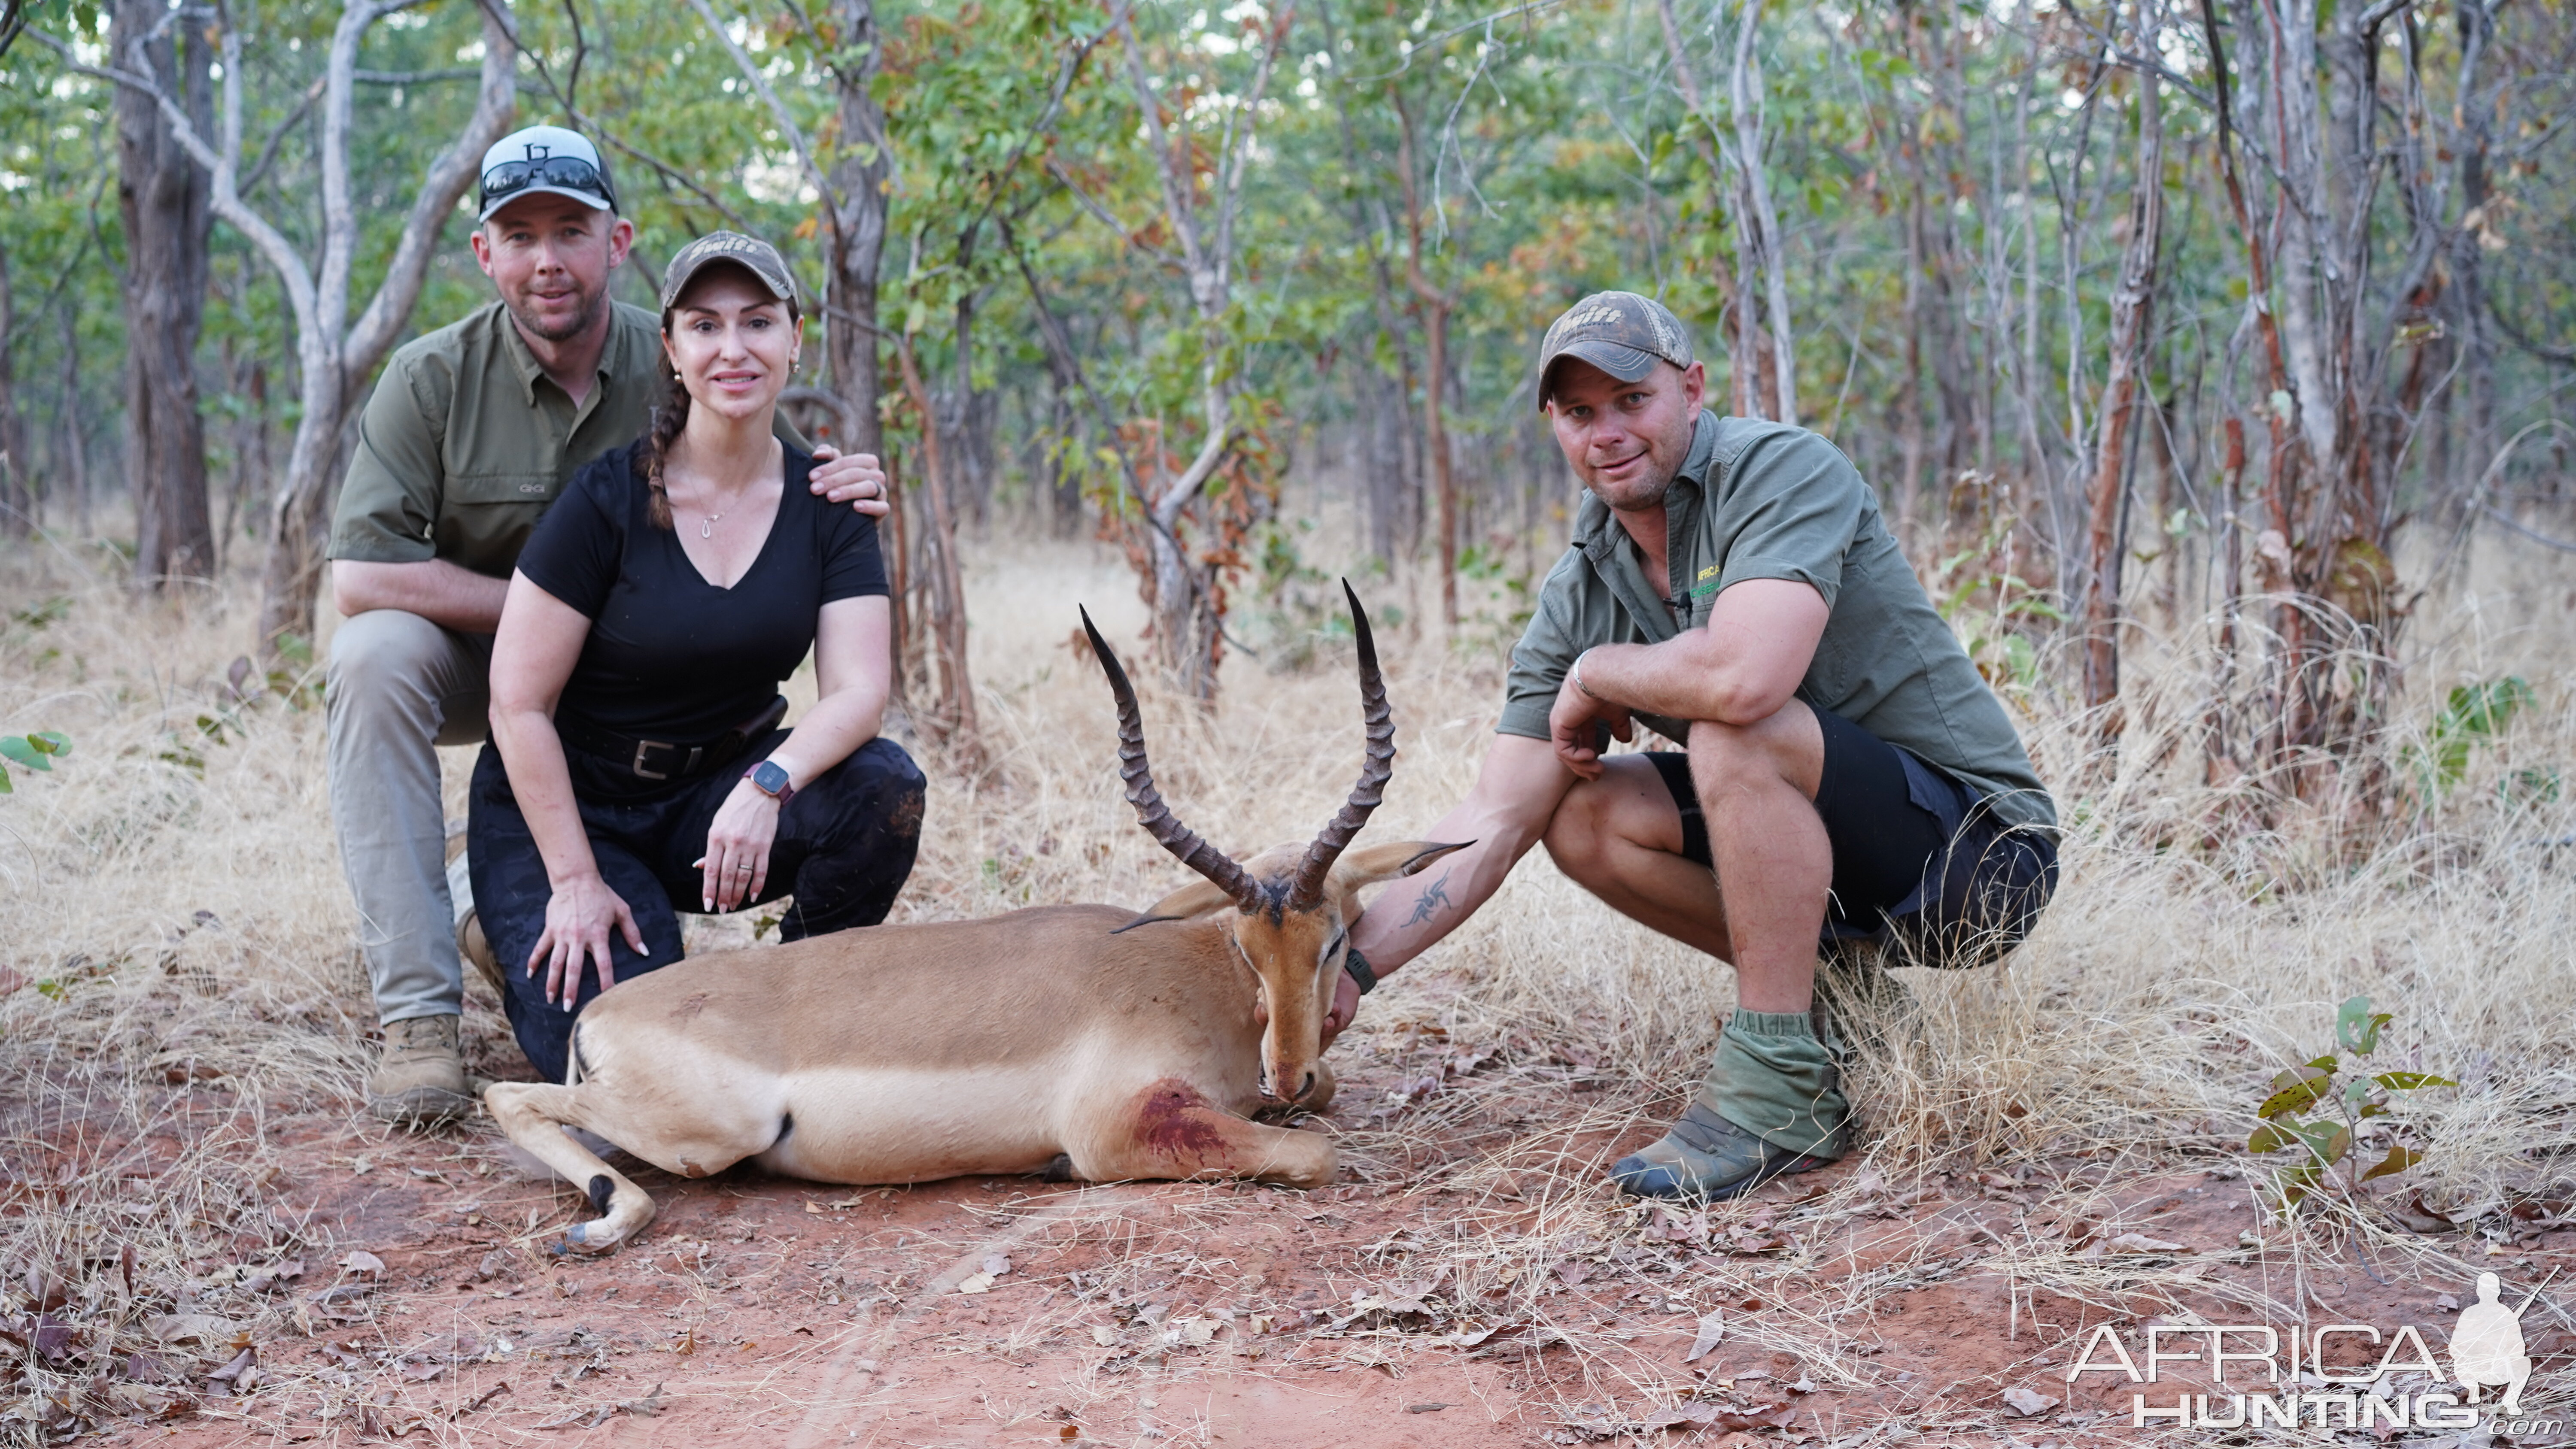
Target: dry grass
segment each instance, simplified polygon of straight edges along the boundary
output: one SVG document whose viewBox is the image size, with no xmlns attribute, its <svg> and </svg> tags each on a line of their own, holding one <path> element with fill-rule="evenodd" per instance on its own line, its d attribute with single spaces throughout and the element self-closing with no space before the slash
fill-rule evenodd
<svg viewBox="0 0 2576 1449">
<path fill-rule="evenodd" d="M 2209 1287 L 2173 1264 L 2088 1259 L 2050 1229 L 2138 1173 L 2234 1161 L 2265 1077 L 2330 1042 L 2335 1003 L 2364 992 L 2397 1015 L 2391 1039 L 2410 1063 L 2462 1079 L 2418 1108 L 2424 1200 L 2511 1242 L 2510 1199 L 2571 1196 L 2556 1163 L 2576 1142 L 2564 982 L 2576 902 L 2576 801 L 2511 800 L 2500 785 L 2514 769 L 2576 770 L 2566 568 L 2503 555 L 2463 574 L 2483 587 L 2418 607 L 2408 709 L 2419 726 L 2449 683 L 2522 673 L 2541 699 L 2453 788 L 2365 852 L 2318 818 L 2182 850 L 2140 823 L 2218 817 L 2183 753 L 2155 767 L 2157 731 L 2189 718 L 2190 660 L 2168 654 L 2172 708 L 2144 711 L 2117 766 L 2092 757 L 2078 718 L 2043 698 L 2030 737 L 2069 810 L 2063 889 L 2036 935 L 2004 967 L 1967 973 L 1895 972 L 1907 990 L 1864 1022 L 1854 1093 L 1869 1127 L 1868 1169 L 1777 1220 L 1804 1237 L 1887 1210 L 1935 1169 L 2028 1185 L 2015 1232 L 1981 1231 L 2019 1282 L 2099 1303 Z M 319 709 L 276 698 L 229 704 L 223 675 L 252 627 L 247 584 L 173 606 L 135 607 L 115 588 L 112 560 L 55 547 L 0 556 L 0 616 L 67 598 L 61 617 L 0 625 L 0 731 L 65 730 L 76 753 L 0 803 L 1 1255 L 21 1314 L 47 1296 L 78 1350 L 30 1358 L 25 1393 L 0 1419 L 20 1439 L 67 1413 L 81 1365 L 137 1350 L 220 1359 L 214 1344 L 155 1344 L 151 1315 L 207 1313 L 258 1326 L 242 1273 L 297 1256 L 326 1285 L 332 1249 L 297 1219 L 260 1140 L 265 1113 L 291 1107 L 354 1110 L 371 1016 L 326 812 Z M 1343 1104 L 1347 1154 L 1364 1181 L 1437 1181 L 1459 1206 L 1443 1234 L 1389 1240 L 1388 1279 L 1431 1282 L 1521 1332 L 1575 1344 L 1594 1398 L 1649 1394 L 1650 1367 L 1608 1327 L 1550 1319 L 1559 1266 L 1741 1228 L 1750 1209 L 1689 1219 L 1606 1206 L 1594 1187 L 1611 1139 L 1666 1111 L 1701 1070 L 1732 995 L 1728 971 L 1622 922 L 1534 856 L 1489 909 L 1376 998 L 1345 1050 L 1446 1084 L 1389 1108 Z M 991 772 L 966 782 L 937 770 L 921 864 L 899 916 L 951 918 L 1051 900 L 1151 901 L 1183 876 L 1136 828 L 1116 787 L 1107 690 L 1067 641 L 1080 600 L 1133 660 L 1144 615 L 1124 567 L 1091 547 L 993 544 L 969 576 Z M 1191 823 L 1237 848 L 1308 835 L 1340 800 L 1358 763 L 1359 727 L 1345 650 L 1326 643 L 1299 672 L 1233 660 L 1214 720 L 1148 693 L 1148 732 L 1162 789 Z M 1382 629 L 1403 751 L 1376 838 L 1424 828 L 1467 788 L 1499 702 L 1500 656 L 1406 624 Z M 1894 1263 L 1837 1279 L 1804 1250 L 1692 1278 L 1677 1303 L 1835 1285 L 1796 1311 L 1739 1319 L 1739 1331 L 1847 1377 L 1851 1334 L 1879 1298 L 1957 1271 L 1961 1253 L 1935 1233 Z M 2299 1238 L 2301 1254 L 2354 1251 L 2346 1231 L 2415 1256 L 2454 1250 L 2358 1222 Z M 1186 1219 L 1130 1245 L 1120 1273 L 1188 1247 Z M 145 1383 L 114 1390 L 144 1411 L 172 1396 Z M 2274 1305 L 2304 1295 L 2295 1253 Z M 1418 603 L 1381 579 L 1372 603 Z"/>
</svg>

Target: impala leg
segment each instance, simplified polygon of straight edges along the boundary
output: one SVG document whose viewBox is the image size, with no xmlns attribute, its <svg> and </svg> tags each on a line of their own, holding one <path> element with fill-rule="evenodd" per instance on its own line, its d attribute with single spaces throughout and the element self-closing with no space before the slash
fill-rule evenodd
<svg viewBox="0 0 2576 1449">
<path fill-rule="evenodd" d="M 615 1170 L 564 1130 L 567 1125 L 586 1125 L 579 1110 L 579 1087 L 497 1082 L 484 1091 L 485 1107 L 509 1138 L 569 1181 L 581 1186 L 602 1218 L 571 1226 L 564 1235 L 569 1247 L 596 1252 L 610 1249 L 640 1231 L 656 1213 L 653 1201 L 639 1186 Z"/>
<path fill-rule="evenodd" d="M 1076 1174 L 1088 1180 L 1244 1178 L 1310 1188 L 1330 1183 L 1337 1171 L 1337 1151 L 1318 1134 L 1255 1123 L 1216 1106 L 1185 1081 L 1166 1077 L 1141 1091 L 1070 1154 Z"/>
</svg>

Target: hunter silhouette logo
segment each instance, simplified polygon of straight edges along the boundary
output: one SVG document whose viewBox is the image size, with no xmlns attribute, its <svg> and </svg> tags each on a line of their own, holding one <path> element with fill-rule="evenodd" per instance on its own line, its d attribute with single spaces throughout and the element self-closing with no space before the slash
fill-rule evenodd
<svg viewBox="0 0 2576 1449">
<path fill-rule="evenodd" d="M 2143 1388 L 2130 1394 L 2130 1425 L 2205 1428 L 2312 1427 L 2368 1430 L 2382 1437 L 2407 1428 L 2464 1429 L 2479 1425 L 2481 1390 L 2500 1389 L 2489 1427 L 2513 1434 L 2562 1431 L 2563 1419 L 2524 1419 L 2520 1397 L 2535 1369 L 2520 1322 L 2552 1280 L 2544 1279 L 2515 1307 L 2501 1300 L 2501 1280 L 2491 1271 L 2475 1278 L 2476 1299 L 2461 1309 L 2447 1346 L 2448 1373 L 2419 1326 L 2403 1323 L 2390 1332 L 2362 1323 L 2270 1325 L 2154 1322 L 2145 1325 L 2135 1354 L 2112 1324 L 2097 1325 L 2063 1375 L 2072 1386 L 2089 1374 L 2110 1373 L 2142 1386 L 2174 1381 L 2174 1369 L 2192 1365 L 2216 1393 L 2178 1392 L 2169 1406 L 2155 1401 L 2162 1393 Z"/>
<path fill-rule="evenodd" d="M 2503 1386 L 2500 1408 L 2508 1415 L 2520 1414 L 2519 1398 L 2533 1371 L 2521 1328 L 2521 1316 L 2538 1300 L 2541 1288 L 2534 1288 L 2519 1308 L 2509 1309 L 2499 1300 L 2500 1280 L 2496 1273 L 2482 1271 L 2476 1279 L 2476 1300 L 2463 1308 L 2448 1347 L 2456 1378 L 2467 1389 L 2467 1402 L 2477 1404 L 2481 1387 Z"/>
</svg>

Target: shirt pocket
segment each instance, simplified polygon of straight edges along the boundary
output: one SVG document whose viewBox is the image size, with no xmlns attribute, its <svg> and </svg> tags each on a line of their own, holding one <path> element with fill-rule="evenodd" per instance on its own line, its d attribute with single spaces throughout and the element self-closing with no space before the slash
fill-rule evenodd
<svg viewBox="0 0 2576 1449">
<path fill-rule="evenodd" d="M 560 490 L 552 473 L 482 473 L 450 476 L 446 481 L 434 542 L 438 556 L 468 569 L 496 577 L 507 575 L 537 521 Z"/>
</svg>

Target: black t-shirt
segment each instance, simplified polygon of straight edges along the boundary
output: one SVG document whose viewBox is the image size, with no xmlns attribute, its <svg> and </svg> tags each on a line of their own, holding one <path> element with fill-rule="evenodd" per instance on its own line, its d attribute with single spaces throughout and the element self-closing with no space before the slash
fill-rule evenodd
<svg viewBox="0 0 2576 1449">
<path fill-rule="evenodd" d="M 648 488 L 634 470 L 635 443 L 606 453 L 581 468 L 537 526 L 516 565 L 539 588 L 593 620 L 591 629 L 558 704 L 558 716 L 619 735 L 687 743 L 707 740 L 760 713 L 813 647 L 823 604 L 889 592 L 873 520 L 809 492 L 810 454 L 786 449 L 784 489 L 769 535 L 745 575 L 727 590 L 709 583 L 688 558 L 674 530 L 653 527 L 648 516 Z"/>
</svg>

